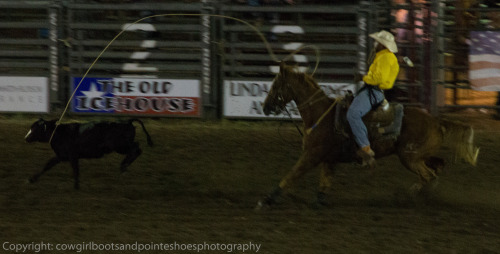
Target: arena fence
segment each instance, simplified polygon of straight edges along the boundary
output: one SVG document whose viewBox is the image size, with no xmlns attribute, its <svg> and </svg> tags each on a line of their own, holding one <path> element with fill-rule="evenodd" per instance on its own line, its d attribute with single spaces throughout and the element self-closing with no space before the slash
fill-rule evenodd
<svg viewBox="0 0 500 254">
<path fill-rule="evenodd" d="M 446 100 L 439 105 L 444 108 L 495 108 L 500 111 L 499 96 L 500 85 L 497 81 L 496 86 L 482 87 L 471 84 L 472 77 L 469 75 L 470 55 L 474 48 L 476 48 L 474 35 L 485 36 L 500 36 L 500 22 L 493 17 L 500 17 L 500 5 L 490 6 L 469 1 L 447 0 L 449 1 L 440 1 L 441 6 L 439 16 L 440 29 L 438 35 L 442 42 L 439 46 L 438 53 L 441 57 L 439 68 L 440 72 L 439 78 L 435 85 L 444 91 Z M 488 1 L 493 3 L 496 1 Z"/>
<path fill-rule="evenodd" d="M 0 1 L 0 8 L 4 14 L 0 28 L 3 36 L 0 40 L 1 51 L 0 75 L 10 78 L 20 76 L 42 77 L 41 82 L 47 82 L 45 88 L 37 91 L 46 95 L 46 103 L 56 109 L 64 108 L 69 98 L 74 97 L 70 107 L 73 113 L 102 113 L 221 118 L 263 118 L 261 104 L 278 68 L 277 61 L 285 60 L 314 75 L 324 90 L 333 97 L 347 90 L 355 90 L 360 86 L 353 81 L 354 73 L 366 73 L 371 45 L 368 34 L 383 29 L 398 31 L 404 30 L 407 37 L 397 39 L 402 72 L 390 100 L 427 108 L 435 113 L 442 100 L 439 87 L 448 87 L 446 59 L 447 49 L 447 16 L 443 1 L 428 2 L 419 6 L 392 6 L 382 1 L 364 1 L 339 5 L 323 4 L 311 4 L 254 6 L 228 1 L 173 1 L 166 3 L 90 3 L 86 1 L 56 1 Z M 410 15 L 412 22 L 395 22 L 392 17 L 397 9 L 405 9 L 412 13 L 427 11 L 425 15 Z M 298 117 L 294 105 L 289 105 L 293 117 Z M 402 60 L 405 55 L 413 61 L 413 66 Z M 246 22 L 263 34 L 264 40 Z M 274 54 L 269 54 L 266 41 Z"/>
<path fill-rule="evenodd" d="M 2 13 L 0 26 L 0 73 L 2 81 L 0 85 L 0 99 L 1 111 L 12 112 L 49 112 L 49 103 L 56 103 L 60 100 L 59 93 L 59 71 L 61 66 L 60 61 L 61 57 L 58 40 L 58 31 L 62 26 L 60 20 L 61 6 L 52 1 L 0 1 L 0 9 Z"/>
</svg>

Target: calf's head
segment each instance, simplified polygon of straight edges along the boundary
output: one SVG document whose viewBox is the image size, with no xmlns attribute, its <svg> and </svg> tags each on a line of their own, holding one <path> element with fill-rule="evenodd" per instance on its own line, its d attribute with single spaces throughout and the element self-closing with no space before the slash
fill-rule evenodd
<svg viewBox="0 0 500 254">
<path fill-rule="evenodd" d="M 36 142 L 46 142 L 48 141 L 47 137 L 48 137 L 47 125 L 46 121 L 40 118 L 40 119 L 32 124 L 29 131 L 28 132 L 25 137 L 25 141 L 29 143 Z"/>
</svg>

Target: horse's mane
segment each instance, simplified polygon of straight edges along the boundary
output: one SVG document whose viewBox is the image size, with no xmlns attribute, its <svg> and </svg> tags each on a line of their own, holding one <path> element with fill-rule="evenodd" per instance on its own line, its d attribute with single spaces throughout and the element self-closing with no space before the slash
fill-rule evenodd
<svg viewBox="0 0 500 254">
<path fill-rule="evenodd" d="M 289 65 L 285 66 L 287 72 L 290 73 L 294 73 L 297 77 L 298 78 L 302 79 L 303 82 L 300 83 L 304 83 L 311 87 L 315 88 L 320 89 L 320 87 L 312 76 L 313 75 L 303 72 L 301 72 L 298 68 L 298 66 L 287 66 Z"/>
</svg>

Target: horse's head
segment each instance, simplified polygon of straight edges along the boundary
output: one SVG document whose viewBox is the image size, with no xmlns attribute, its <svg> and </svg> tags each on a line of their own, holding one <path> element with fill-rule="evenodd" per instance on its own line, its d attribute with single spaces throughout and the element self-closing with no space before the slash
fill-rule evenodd
<svg viewBox="0 0 500 254">
<path fill-rule="evenodd" d="M 272 113 L 279 114 L 293 98 L 291 94 L 291 88 L 288 82 L 288 79 L 292 78 L 293 70 L 292 70 L 282 62 L 280 65 L 280 70 L 273 81 L 272 85 L 266 98 L 264 102 L 263 109 L 266 116 Z"/>
<path fill-rule="evenodd" d="M 47 136 L 47 122 L 41 118 L 35 122 L 31 125 L 30 129 L 26 135 L 25 137 L 25 141 L 29 143 L 35 142 L 37 141 L 42 142 L 46 142 Z"/>
</svg>

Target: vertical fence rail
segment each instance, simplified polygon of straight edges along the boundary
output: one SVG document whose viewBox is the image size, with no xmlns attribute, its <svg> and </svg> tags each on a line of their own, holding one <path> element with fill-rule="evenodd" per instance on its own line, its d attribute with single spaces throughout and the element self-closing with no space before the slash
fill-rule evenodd
<svg viewBox="0 0 500 254">
<path fill-rule="evenodd" d="M 212 28 L 215 27 L 214 18 L 209 15 L 216 13 L 212 2 L 207 0 L 202 0 L 202 5 L 203 3 L 201 14 L 207 14 L 200 17 L 201 23 L 201 42 L 202 46 L 201 61 L 202 68 L 201 73 L 202 101 L 203 105 L 203 114 L 205 118 L 212 119 L 217 118 L 217 109 L 216 107 L 217 93 L 215 89 L 216 85 L 214 78 L 213 71 L 215 68 L 214 63 L 216 63 L 213 53 L 213 45 L 214 37 L 213 39 L 214 32 Z"/>
<path fill-rule="evenodd" d="M 367 1 L 361 2 L 360 11 L 357 18 L 358 22 L 358 27 L 359 31 L 358 36 L 358 44 L 359 48 L 358 59 L 358 75 L 365 75 L 368 70 L 368 65 L 367 61 L 371 56 L 370 51 L 368 46 L 368 42 L 369 38 L 368 39 L 369 29 L 368 25 L 369 19 L 369 5 Z M 356 89 L 358 89 L 362 85 L 362 81 L 358 81 Z"/>
<path fill-rule="evenodd" d="M 50 42 L 49 51 L 49 56 L 50 70 L 49 81 L 51 104 L 59 104 L 61 101 L 59 85 L 61 84 L 60 69 L 61 64 L 60 60 L 61 56 L 60 57 L 59 41 L 58 39 L 61 34 L 62 27 L 61 18 L 61 12 L 62 2 L 58 0 L 55 0 L 50 6 L 48 10 L 49 26 L 49 38 Z"/>
</svg>

